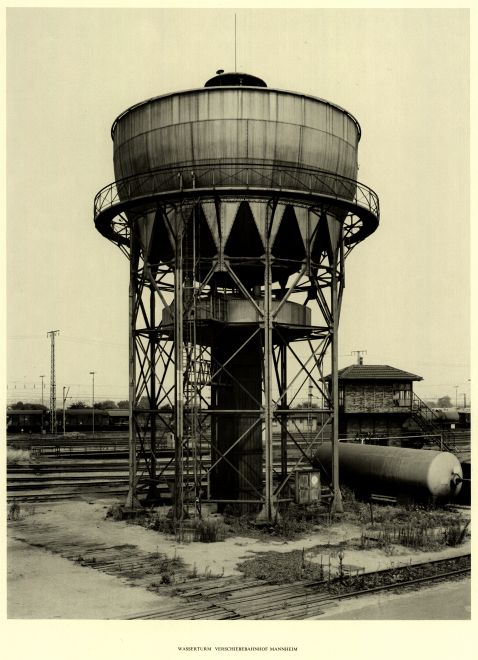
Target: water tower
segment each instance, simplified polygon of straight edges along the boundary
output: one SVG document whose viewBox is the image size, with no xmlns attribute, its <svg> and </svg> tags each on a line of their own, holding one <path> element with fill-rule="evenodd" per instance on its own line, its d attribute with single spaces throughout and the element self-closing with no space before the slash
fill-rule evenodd
<svg viewBox="0 0 478 660">
<path fill-rule="evenodd" d="M 279 503 L 288 499 L 291 482 L 326 435 L 334 440 L 334 458 L 330 482 L 335 510 L 341 510 L 337 455 L 338 447 L 338 326 L 344 282 L 344 260 L 352 248 L 378 228 L 379 204 L 376 193 L 356 180 L 360 126 L 352 115 L 332 103 L 311 96 L 269 88 L 263 80 L 249 74 L 220 72 L 198 89 L 163 95 L 134 105 L 119 116 L 112 126 L 115 181 L 96 194 L 94 211 L 96 228 L 126 253 L 130 266 L 130 480 L 127 507 L 135 505 L 143 487 L 152 497 L 169 470 L 174 467 L 173 503 L 176 518 L 181 518 L 186 505 L 215 502 L 220 509 L 231 503 L 271 520 Z M 302 437 L 296 417 L 301 388 L 313 385 L 324 401 L 313 436 Z M 166 429 L 174 440 L 174 455 L 169 464 L 158 461 L 159 441 Z M 331 351 L 332 395 L 323 385 L 323 362 Z M 291 461 L 291 445 L 297 449 Z"/>
</svg>

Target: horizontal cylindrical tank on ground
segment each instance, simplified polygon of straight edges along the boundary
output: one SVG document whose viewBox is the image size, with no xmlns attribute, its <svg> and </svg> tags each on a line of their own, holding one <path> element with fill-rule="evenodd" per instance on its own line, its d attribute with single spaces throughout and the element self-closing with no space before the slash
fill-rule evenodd
<svg viewBox="0 0 478 660">
<path fill-rule="evenodd" d="M 397 496 L 411 496 L 418 499 L 431 498 L 438 500 L 449 500 L 455 498 L 460 491 L 463 474 L 459 459 L 451 453 L 435 451 L 364 445 L 349 443 L 339 443 L 339 470 L 341 483 L 348 485 L 362 494 L 375 494 Z M 318 450 L 315 456 L 315 460 L 321 469 L 330 474 L 331 466 L 331 443 L 324 443 Z"/>
</svg>

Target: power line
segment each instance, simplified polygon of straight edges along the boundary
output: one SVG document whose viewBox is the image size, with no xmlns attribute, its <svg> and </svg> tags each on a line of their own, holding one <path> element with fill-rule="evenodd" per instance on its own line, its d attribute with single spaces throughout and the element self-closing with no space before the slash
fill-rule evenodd
<svg viewBox="0 0 478 660">
<path fill-rule="evenodd" d="M 93 345 L 105 345 L 114 347 L 127 349 L 128 345 L 127 342 L 115 342 L 90 338 L 78 337 L 66 335 L 62 336 L 60 340 L 62 342 L 79 343 Z M 11 341 L 39 340 L 44 338 L 38 335 L 11 335 L 6 338 Z"/>
</svg>

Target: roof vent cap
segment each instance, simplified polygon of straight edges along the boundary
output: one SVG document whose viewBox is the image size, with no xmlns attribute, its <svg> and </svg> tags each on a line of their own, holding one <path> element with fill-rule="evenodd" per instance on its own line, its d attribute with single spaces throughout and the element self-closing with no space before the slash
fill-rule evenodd
<svg viewBox="0 0 478 660">
<path fill-rule="evenodd" d="M 223 69 L 219 69 L 216 76 L 213 77 L 206 82 L 204 86 L 207 87 L 232 86 L 267 87 L 267 84 L 261 79 L 251 74 L 236 72 L 225 73 Z"/>
</svg>

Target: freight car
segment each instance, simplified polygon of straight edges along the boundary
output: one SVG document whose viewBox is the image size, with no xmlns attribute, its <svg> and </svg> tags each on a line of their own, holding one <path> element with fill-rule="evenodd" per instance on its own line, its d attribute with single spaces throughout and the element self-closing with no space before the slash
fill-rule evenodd
<svg viewBox="0 0 478 660">
<path fill-rule="evenodd" d="M 353 489 L 359 496 L 367 498 L 372 495 L 382 495 L 411 500 L 442 502 L 450 501 L 457 497 L 461 489 L 463 478 L 462 468 L 457 457 L 450 453 L 438 451 L 340 443 L 339 448 L 339 467 L 340 481 Z M 316 452 L 314 462 L 330 480 L 331 469 L 332 447 L 330 442 L 325 442 Z"/>
<path fill-rule="evenodd" d="M 6 423 L 7 433 L 41 433 L 49 424 L 49 414 L 47 411 L 35 409 L 19 409 L 17 410 L 7 410 Z"/>
<path fill-rule="evenodd" d="M 50 414 L 48 410 L 7 410 L 6 420 L 7 424 L 7 433 L 38 433 L 50 431 Z M 95 409 L 94 418 L 95 431 L 128 431 L 128 410 L 117 409 L 113 410 L 107 410 Z M 93 416 L 91 408 L 82 408 L 65 410 L 65 432 L 91 432 L 93 427 Z M 63 431 L 63 411 L 58 410 L 56 420 L 58 433 Z"/>
<path fill-rule="evenodd" d="M 460 409 L 454 408 L 432 408 L 432 409 L 436 416 L 434 419 L 435 424 L 444 429 L 450 430 L 459 429 L 469 429 L 471 424 L 471 419 L 470 408 L 464 408 Z"/>
</svg>

